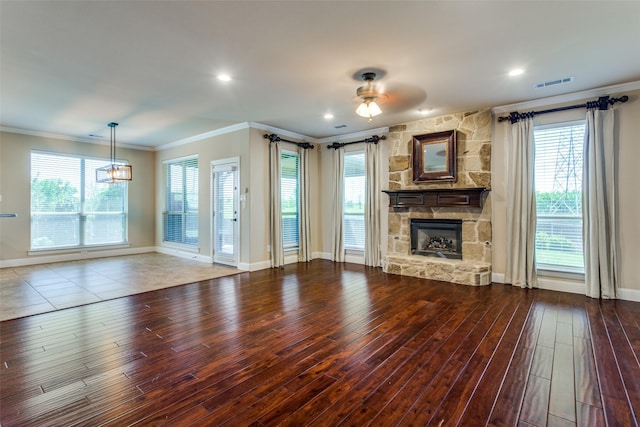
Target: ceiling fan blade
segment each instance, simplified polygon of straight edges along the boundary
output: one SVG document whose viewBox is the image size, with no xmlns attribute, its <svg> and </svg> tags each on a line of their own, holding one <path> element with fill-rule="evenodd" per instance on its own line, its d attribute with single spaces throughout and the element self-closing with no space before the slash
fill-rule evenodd
<svg viewBox="0 0 640 427">
<path fill-rule="evenodd" d="M 420 106 L 427 98 L 427 94 L 423 89 L 413 85 L 393 83 L 386 85 L 384 96 L 378 103 L 385 112 L 390 112 L 390 113 L 403 111 Z"/>
</svg>

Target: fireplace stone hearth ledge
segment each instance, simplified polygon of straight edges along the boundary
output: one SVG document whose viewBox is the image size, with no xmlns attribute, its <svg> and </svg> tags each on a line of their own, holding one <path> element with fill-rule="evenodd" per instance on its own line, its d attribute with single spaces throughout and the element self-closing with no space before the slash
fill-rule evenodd
<svg viewBox="0 0 640 427">
<path fill-rule="evenodd" d="M 406 255 L 392 254 L 385 257 L 383 261 L 383 270 L 387 273 L 437 280 L 467 285 L 478 286 L 483 286 L 491 284 L 491 264 L 474 261 L 469 262 L 464 260 L 442 258 L 417 255 Z"/>
</svg>

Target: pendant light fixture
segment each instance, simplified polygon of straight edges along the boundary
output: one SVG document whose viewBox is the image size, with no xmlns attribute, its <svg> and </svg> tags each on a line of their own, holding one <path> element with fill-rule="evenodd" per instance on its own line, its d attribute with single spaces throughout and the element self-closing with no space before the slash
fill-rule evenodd
<svg viewBox="0 0 640 427">
<path fill-rule="evenodd" d="M 367 117 L 371 123 L 373 117 L 383 113 L 375 101 L 379 98 L 380 94 L 373 84 L 376 74 L 372 72 L 367 72 L 362 74 L 362 80 L 366 82 L 366 85 L 362 86 L 357 89 L 357 95 L 363 100 L 356 110 L 357 114 L 363 117 Z"/>
<path fill-rule="evenodd" d="M 110 164 L 104 166 L 96 169 L 96 183 L 113 183 L 132 180 L 132 166 L 127 164 L 116 164 L 116 147 L 115 128 L 119 123 L 112 122 L 107 125 L 111 128 L 110 139 Z"/>
</svg>

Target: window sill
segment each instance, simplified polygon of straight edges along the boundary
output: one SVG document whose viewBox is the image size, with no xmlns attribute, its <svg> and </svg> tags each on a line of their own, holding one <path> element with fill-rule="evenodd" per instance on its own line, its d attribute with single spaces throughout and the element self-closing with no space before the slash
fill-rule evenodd
<svg viewBox="0 0 640 427">
<path fill-rule="evenodd" d="M 116 249 L 129 248 L 131 244 L 125 243 L 120 244 L 107 245 L 93 246 L 87 246 L 64 248 L 42 249 L 32 249 L 28 251 L 28 255 L 53 255 L 57 254 L 78 253 L 82 253 L 95 252 L 105 250 L 111 250 Z"/>
<path fill-rule="evenodd" d="M 364 253 L 364 248 L 353 248 L 345 247 L 345 252 L 350 254 L 359 255 L 363 255 Z"/>
<path fill-rule="evenodd" d="M 561 271 L 557 271 L 541 268 L 537 270 L 537 275 L 541 277 L 551 278 L 556 279 L 564 279 L 568 281 L 584 282 L 585 278 L 584 273 L 572 272 Z"/>
</svg>

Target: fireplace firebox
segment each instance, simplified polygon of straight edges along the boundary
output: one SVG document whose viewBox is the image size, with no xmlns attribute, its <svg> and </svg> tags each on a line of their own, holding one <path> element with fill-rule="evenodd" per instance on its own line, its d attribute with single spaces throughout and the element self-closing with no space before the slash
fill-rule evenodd
<svg viewBox="0 0 640 427">
<path fill-rule="evenodd" d="M 431 256 L 454 259 L 462 259 L 462 220 L 432 219 L 410 219 L 410 228 L 411 254 L 418 255 Z"/>
</svg>

